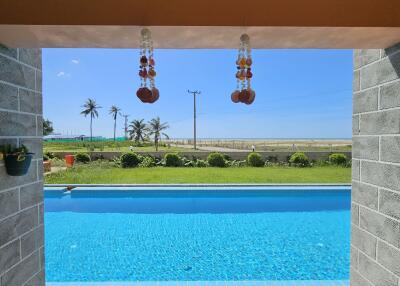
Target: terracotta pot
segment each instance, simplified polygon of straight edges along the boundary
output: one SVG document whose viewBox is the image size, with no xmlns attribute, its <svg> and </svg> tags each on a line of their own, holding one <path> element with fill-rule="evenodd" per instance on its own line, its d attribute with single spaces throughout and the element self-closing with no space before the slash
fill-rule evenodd
<svg viewBox="0 0 400 286">
<path fill-rule="evenodd" d="M 137 93 L 137 96 L 142 102 L 147 103 L 152 99 L 152 94 L 151 90 L 146 87 L 142 87 L 138 89 L 136 95 Z"/>
<path fill-rule="evenodd" d="M 75 159 L 76 158 L 72 155 L 65 155 L 65 162 L 67 167 L 73 167 Z"/>
<path fill-rule="evenodd" d="M 240 91 L 239 96 L 239 101 L 243 103 L 245 103 L 249 100 L 250 94 L 250 92 L 246 89 L 244 89 Z"/>
<path fill-rule="evenodd" d="M 231 94 L 231 98 L 232 102 L 237 103 L 239 102 L 239 93 L 241 93 L 237 90 L 236 90 Z"/>
<path fill-rule="evenodd" d="M 51 161 L 43 161 L 43 164 L 44 172 L 51 172 Z"/>
<path fill-rule="evenodd" d="M 159 99 L 159 91 L 158 89 L 154 87 L 151 91 L 152 91 L 152 97 L 150 101 L 149 102 L 149 103 L 153 103 Z"/>
</svg>

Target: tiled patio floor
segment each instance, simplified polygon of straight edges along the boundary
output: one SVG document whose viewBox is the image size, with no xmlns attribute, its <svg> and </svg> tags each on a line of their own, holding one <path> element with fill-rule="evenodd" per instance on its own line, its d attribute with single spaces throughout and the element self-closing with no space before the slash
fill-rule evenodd
<svg viewBox="0 0 400 286">
<path fill-rule="evenodd" d="M 46 286 L 349 286 L 349 280 L 330 280 L 326 281 L 322 280 L 312 280 L 308 281 L 304 280 L 300 280 L 298 281 L 152 281 L 146 282 L 142 281 L 134 282 L 68 282 L 64 283 L 56 282 L 52 282 L 46 283 Z"/>
</svg>

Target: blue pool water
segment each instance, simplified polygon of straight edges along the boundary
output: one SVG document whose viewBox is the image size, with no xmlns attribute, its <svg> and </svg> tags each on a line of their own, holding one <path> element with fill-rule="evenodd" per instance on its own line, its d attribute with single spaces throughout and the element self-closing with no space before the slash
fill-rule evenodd
<svg viewBox="0 0 400 286">
<path fill-rule="evenodd" d="M 314 188 L 310 190 L 291 188 L 285 189 L 213 190 L 106 190 L 77 190 L 72 192 L 45 191 L 45 217 L 46 277 L 49 282 L 98 281 L 130 281 L 267 280 L 335 280 L 348 279 L 350 236 L 350 188 L 339 187 L 335 189 Z"/>
</svg>

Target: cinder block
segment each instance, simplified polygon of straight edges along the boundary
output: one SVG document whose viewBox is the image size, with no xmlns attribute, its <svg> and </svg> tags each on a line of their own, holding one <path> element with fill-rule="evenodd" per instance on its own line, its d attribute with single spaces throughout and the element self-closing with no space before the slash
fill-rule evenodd
<svg viewBox="0 0 400 286">
<path fill-rule="evenodd" d="M 34 90 L 35 88 L 35 69 L 21 64 L 14 60 L 5 57 L 0 55 L 0 80 L 6 82 L 12 83 L 12 84 L 27 88 Z"/>
<path fill-rule="evenodd" d="M 353 266 L 356 270 L 358 267 L 358 249 L 352 246 L 351 245 L 350 252 L 350 257 L 352 268 Z"/>
<path fill-rule="evenodd" d="M 353 225 L 351 229 L 351 244 L 369 256 L 374 259 L 376 258 L 376 249 L 377 239 L 372 235 L 367 232 L 362 230 L 358 227 Z"/>
<path fill-rule="evenodd" d="M 0 44 L 0 54 L 15 58 L 17 58 L 17 53 L 18 55 L 17 49 L 9 48 L 7 46 Z"/>
<path fill-rule="evenodd" d="M 33 67 L 41 70 L 42 68 L 42 56 L 41 49 L 33 49 L 19 48 L 19 59 L 20 61 Z"/>
<path fill-rule="evenodd" d="M 39 267 L 39 252 L 37 252 L 22 261 L 3 275 L 1 279 L 1 285 L 14 286 L 19 286 L 23 285 L 27 281 L 36 273 L 40 270 Z"/>
<path fill-rule="evenodd" d="M 367 280 L 360 275 L 355 269 L 351 268 L 350 271 L 350 285 L 353 286 L 374 286 Z"/>
<path fill-rule="evenodd" d="M 360 227 L 365 230 L 372 234 L 393 245 L 398 248 L 400 247 L 400 222 L 388 218 L 378 213 L 374 212 L 360 206 Z"/>
<path fill-rule="evenodd" d="M 353 74 L 353 92 L 359 91 L 360 89 L 360 71 L 354 71 Z"/>
<path fill-rule="evenodd" d="M 378 188 L 376 187 L 361 183 L 354 181 L 352 184 L 352 200 L 357 203 L 368 207 L 374 209 L 378 210 Z"/>
<path fill-rule="evenodd" d="M 35 251 L 37 251 L 43 246 L 44 240 L 44 230 L 43 225 L 41 225 L 28 233 L 21 237 L 21 252 L 22 258 L 24 258 L 28 255 Z"/>
<path fill-rule="evenodd" d="M 36 116 L 32 115 L 16 113 L 12 112 L 0 111 L 0 136 L 36 136 Z"/>
<path fill-rule="evenodd" d="M 43 183 L 41 182 L 37 182 L 20 188 L 20 201 L 21 209 L 27 208 L 29 207 L 37 204 L 43 202 Z"/>
<path fill-rule="evenodd" d="M 380 94 L 380 109 L 384 109 L 398 107 L 400 106 L 400 81 L 396 81 L 396 82 L 385 85 L 381 87 Z"/>
<path fill-rule="evenodd" d="M 379 160 L 379 137 L 377 136 L 355 136 L 357 137 L 353 137 L 353 141 L 352 150 L 353 158 L 361 159 L 378 160 Z"/>
<path fill-rule="evenodd" d="M 393 134 L 400 134 L 400 110 L 389 110 L 385 111 L 363 114 L 360 115 L 360 134 L 365 135 L 370 135 Z"/>
<path fill-rule="evenodd" d="M 371 282 L 372 282 L 374 286 L 398 286 L 398 278 L 394 275 L 389 272 L 362 253 L 359 253 L 359 269 L 360 274 L 367 278 Z"/>
<path fill-rule="evenodd" d="M 400 69 L 400 53 L 394 53 L 389 56 L 384 58 L 381 60 L 364 67 L 361 70 L 360 78 L 361 80 L 361 88 L 363 89 L 375 86 L 399 78 L 398 72 Z"/>
<path fill-rule="evenodd" d="M 0 83 L 0 108 L 4 109 L 13 110 L 18 110 L 18 88 L 6 84 Z"/>
<path fill-rule="evenodd" d="M 353 159 L 352 162 L 352 179 L 355 180 L 360 180 L 360 161 L 356 159 Z"/>
<path fill-rule="evenodd" d="M 358 225 L 359 225 L 359 206 L 357 204 L 353 203 L 352 202 L 351 209 L 351 219 L 353 224 Z"/>
<path fill-rule="evenodd" d="M 42 113 L 42 95 L 39 93 L 26 90 L 22 89 L 19 90 L 20 106 L 20 111 L 24 112 L 33 113 L 41 115 Z"/>
<path fill-rule="evenodd" d="M 38 273 L 25 284 L 24 286 L 44 286 L 45 284 L 45 277 L 44 270 Z"/>
<path fill-rule="evenodd" d="M 0 222 L 0 230 L 1 228 L 0 237 L 0 245 L 3 245 L 12 240 L 34 228 L 38 225 L 37 207 L 33 207 L 23 211 L 15 215 Z"/>
<path fill-rule="evenodd" d="M 383 161 L 398 163 L 400 163 L 400 136 L 382 136 L 381 139 L 381 149 L 380 154 L 382 162 Z"/>
<path fill-rule="evenodd" d="M 23 184 L 25 184 L 32 183 L 37 181 L 37 162 L 33 161 L 26 175 L 17 177 L 9 176 L 6 172 L 5 166 L 0 166 L 0 176 L 1 180 L 0 189 L 1 190 L 12 188 L 14 188 Z"/>
<path fill-rule="evenodd" d="M 18 239 L 5 246 L 0 248 L 0 273 L 1 273 L 6 270 L 20 261 L 20 242 Z"/>
<path fill-rule="evenodd" d="M 397 275 L 400 276 L 400 250 L 380 241 L 378 243 L 378 262 Z"/>
<path fill-rule="evenodd" d="M 400 220 L 400 194 L 398 193 L 391 192 L 387 190 L 381 189 L 379 192 L 379 211 L 390 216 Z"/>
<path fill-rule="evenodd" d="M 352 134 L 354 135 L 358 135 L 360 131 L 359 126 L 359 117 L 360 119 L 359 115 L 353 115 L 352 120 Z"/>
<path fill-rule="evenodd" d="M 364 182 L 376 185 L 382 187 L 395 190 L 400 190 L 400 166 L 390 164 L 382 163 L 378 163 L 366 161 L 361 161 L 361 180 Z"/>
<path fill-rule="evenodd" d="M 17 188 L 5 192 L 1 192 L 0 195 L 0 220 L 12 214 L 17 212 L 19 209 L 19 192 Z"/>
<path fill-rule="evenodd" d="M 354 68 L 357 69 L 365 65 L 373 62 L 380 59 L 380 50 L 378 49 L 355 49 L 353 53 L 353 56 Z"/>
<path fill-rule="evenodd" d="M 378 98 L 379 88 L 372 88 L 374 89 L 369 89 L 365 91 L 357 92 L 356 91 L 353 95 L 353 114 L 357 114 L 358 113 L 374 111 L 378 110 Z"/>
</svg>

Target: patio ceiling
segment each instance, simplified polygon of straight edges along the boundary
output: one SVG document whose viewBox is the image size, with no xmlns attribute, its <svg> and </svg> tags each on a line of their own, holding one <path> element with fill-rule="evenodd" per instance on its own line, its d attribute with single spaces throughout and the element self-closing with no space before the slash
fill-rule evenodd
<svg viewBox="0 0 400 286">
<path fill-rule="evenodd" d="M 237 48 L 239 35 L 245 31 L 251 36 L 253 48 L 385 48 L 400 41 L 400 1 L 396 0 L 216 0 L 155 0 L 149 1 L 125 0 L 50 0 L 30 1 L 0 0 L 0 42 L 13 47 L 93 47 L 136 48 L 139 43 L 139 31 L 144 25 L 151 28 L 156 48 Z"/>
</svg>

